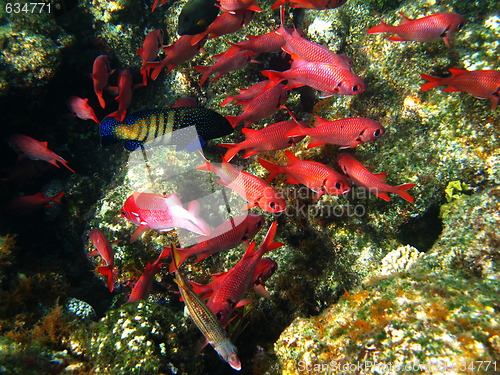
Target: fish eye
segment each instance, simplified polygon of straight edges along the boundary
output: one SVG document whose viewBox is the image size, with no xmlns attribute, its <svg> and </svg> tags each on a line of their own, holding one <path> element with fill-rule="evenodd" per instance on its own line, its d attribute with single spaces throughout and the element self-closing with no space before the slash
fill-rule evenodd
<svg viewBox="0 0 500 375">
<path fill-rule="evenodd" d="M 340 182 L 338 180 L 335 185 L 335 188 L 338 190 L 340 190 L 342 186 Z"/>
<path fill-rule="evenodd" d="M 121 213 L 125 218 L 127 215 L 127 213 L 126 212 L 122 210 Z"/>
<path fill-rule="evenodd" d="M 354 93 L 355 92 L 358 92 L 359 90 L 359 89 L 358 85 L 354 85 L 352 89 Z"/>
<path fill-rule="evenodd" d="M 374 133 L 375 138 L 376 137 L 379 137 L 380 135 L 380 129 L 376 129 Z"/>
<path fill-rule="evenodd" d="M 220 311 L 218 312 L 217 312 L 216 316 L 217 320 L 221 320 L 222 318 L 222 312 Z"/>
<path fill-rule="evenodd" d="M 464 26 L 463 22 L 459 23 L 459 25 L 457 27 L 458 31 L 459 30 Z"/>
<path fill-rule="evenodd" d="M 259 220 L 256 225 L 257 228 L 261 228 L 262 227 L 262 223 L 261 220 Z"/>
<path fill-rule="evenodd" d="M 274 209 L 276 205 L 275 202 L 270 202 L 270 207 Z"/>
</svg>

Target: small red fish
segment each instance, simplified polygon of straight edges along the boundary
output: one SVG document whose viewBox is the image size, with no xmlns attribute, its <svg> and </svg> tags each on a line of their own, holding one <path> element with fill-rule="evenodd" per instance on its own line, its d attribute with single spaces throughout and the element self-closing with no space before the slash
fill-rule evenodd
<svg viewBox="0 0 500 375">
<path fill-rule="evenodd" d="M 415 185 L 412 183 L 395 186 L 388 185 L 386 182 L 386 172 L 384 173 L 373 174 L 351 155 L 347 153 L 341 153 L 338 157 L 338 163 L 343 171 L 359 186 L 366 188 L 382 199 L 389 201 L 389 197 L 387 193 L 394 193 L 399 195 L 404 199 L 411 203 L 415 202 L 413 199 L 406 191 Z"/>
<path fill-rule="evenodd" d="M 248 35 L 247 40 L 241 41 L 237 43 L 231 43 L 233 50 L 231 53 L 235 53 L 241 50 L 245 50 L 252 51 L 258 54 L 263 53 L 268 53 L 279 52 L 283 46 L 285 42 L 284 38 L 274 30 L 265 34 L 261 35 L 254 36 Z M 232 54 L 227 54 L 229 58 Z"/>
<path fill-rule="evenodd" d="M 260 178 L 254 175 L 236 168 L 225 161 L 219 166 L 213 164 L 208 161 L 196 168 L 201 171 L 209 171 L 215 173 L 220 179 L 216 181 L 234 191 L 250 203 L 244 208 L 248 209 L 257 206 L 268 212 L 274 213 L 283 212 L 286 208 L 284 197 L 266 182 Z"/>
<path fill-rule="evenodd" d="M 89 236 L 96 250 L 95 250 L 89 254 L 89 257 L 92 256 L 100 255 L 104 261 L 105 265 L 98 268 L 99 272 L 104 275 L 108 277 L 107 284 L 108 288 L 111 293 L 114 287 L 114 283 L 113 274 L 116 280 L 116 270 L 114 266 L 114 252 L 112 248 L 112 244 L 103 232 L 99 229 L 94 229 L 90 231 Z"/>
<path fill-rule="evenodd" d="M 173 108 L 186 107 L 196 107 L 199 105 L 198 100 L 196 97 L 185 97 L 180 99 L 173 105 L 172 109 Z"/>
<path fill-rule="evenodd" d="M 47 148 L 47 142 L 40 142 L 32 138 L 25 135 L 19 134 L 14 134 L 8 138 L 9 145 L 16 151 L 20 153 L 25 157 L 32 160 L 42 160 L 47 162 L 59 168 L 58 161 L 62 164 L 72 172 L 74 172 L 68 165 L 67 161 L 53 152 Z"/>
<path fill-rule="evenodd" d="M 308 124 L 302 121 L 298 122 L 295 120 L 292 121 L 284 121 L 273 124 L 259 130 L 245 128 L 241 130 L 246 137 L 245 141 L 235 144 L 217 144 L 220 146 L 229 148 L 224 157 L 224 159 L 229 162 L 240 150 L 246 150 L 242 158 L 247 158 L 256 154 L 262 151 L 268 151 L 284 149 L 301 141 L 306 135 L 300 135 L 291 137 L 285 136 L 288 132 L 297 127 L 309 128 Z"/>
<path fill-rule="evenodd" d="M 332 9 L 339 7 L 344 4 L 348 0 L 278 0 L 272 5 L 271 9 L 275 9 L 280 6 L 289 3 L 290 6 L 294 8 L 299 8 L 312 9 L 319 10 Z"/>
<path fill-rule="evenodd" d="M 235 103 L 242 106 L 243 113 L 237 116 L 226 116 L 226 118 L 231 124 L 235 128 L 238 124 L 243 123 L 243 126 L 246 127 L 255 122 L 272 115 L 280 108 L 287 109 L 283 104 L 289 99 L 284 84 L 277 83 L 264 91 L 251 100 Z"/>
<path fill-rule="evenodd" d="M 26 158 L 21 160 L 18 160 L 16 164 L 2 168 L 1 172 L 7 176 L 1 179 L 0 181 L 5 182 L 11 182 L 19 185 L 23 185 L 24 183 L 29 182 L 38 177 L 44 174 L 53 168 L 51 165 L 39 160 L 31 160 Z"/>
<path fill-rule="evenodd" d="M 340 195 L 350 191 L 349 182 L 345 176 L 326 166 L 320 163 L 312 161 L 304 161 L 299 159 L 288 151 L 285 151 L 288 161 L 286 166 L 278 166 L 264 159 L 258 158 L 259 163 L 270 172 L 267 182 L 269 182 L 277 175 L 281 173 L 287 174 L 288 178 L 285 183 L 300 183 L 306 186 L 315 192 L 314 201 L 318 200 L 324 193 L 331 195 Z"/>
<path fill-rule="evenodd" d="M 198 244 L 186 249 L 177 249 L 180 257 L 177 264 L 180 265 L 188 258 L 192 256 L 196 256 L 196 263 L 213 254 L 233 248 L 241 244 L 242 242 L 247 241 L 254 237 L 257 232 L 261 229 L 265 221 L 261 215 L 251 213 L 236 217 L 225 222 L 213 230 L 209 236 L 201 237 Z M 170 272 L 174 272 L 173 267 L 173 262 L 170 267 Z"/>
<path fill-rule="evenodd" d="M 22 196 L 14 198 L 6 202 L 3 207 L 4 211 L 5 211 L 16 216 L 23 216 L 31 214 L 44 207 L 53 207 L 55 203 L 61 204 L 60 199 L 64 196 L 64 192 L 61 192 L 56 195 L 51 197 L 48 197 L 42 192 L 37 193 L 37 194 L 29 196 Z"/>
<path fill-rule="evenodd" d="M 256 12 L 261 12 L 261 8 L 257 5 L 257 0 L 219 0 L 220 7 L 223 11 L 230 12 L 234 12 L 240 10 L 248 10 Z"/>
<path fill-rule="evenodd" d="M 282 242 L 274 242 L 277 227 L 277 223 L 275 220 L 269 229 L 261 246 L 257 250 L 255 247 L 255 242 L 252 242 L 241 259 L 222 279 L 217 289 L 212 294 L 207 303 L 208 307 L 214 314 L 223 328 L 228 324 L 233 308 L 241 306 L 250 301 L 242 301 L 244 294 L 251 285 L 251 282 L 258 264 L 264 254 L 281 246 Z"/>
<path fill-rule="evenodd" d="M 491 110 L 495 110 L 498 104 L 500 93 L 500 71 L 490 70 L 469 71 L 461 69 L 452 68 L 448 70 L 452 73 L 452 77 L 443 78 L 435 77 L 428 75 L 422 74 L 421 77 L 429 82 L 425 83 L 421 88 L 422 92 L 441 85 L 446 85 L 449 86 L 441 91 L 454 92 L 461 91 L 469 93 L 478 98 L 482 99 L 486 98 L 490 99 Z"/>
<path fill-rule="evenodd" d="M 158 55 L 163 46 L 163 32 L 160 30 L 152 30 L 146 37 L 142 48 L 135 51 L 142 57 L 142 66 L 140 71 L 143 77 L 143 85 L 146 86 L 147 84 L 147 77 L 149 73 L 150 68 L 147 63 L 154 61 Z"/>
<path fill-rule="evenodd" d="M 147 65 L 154 70 L 151 75 L 151 79 L 156 80 L 161 71 L 165 67 L 167 67 L 167 73 L 169 72 L 179 64 L 189 60 L 195 56 L 202 48 L 206 41 L 205 39 L 200 40 L 199 42 L 193 45 L 191 43 L 192 39 L 196 36 L 192 35 L 183 35 L 174 43 L 164 48 L 166 56 L 164 59 L 158 62 L 152 62 Z"/>
<path fill-rule="evenodd" d="M 88 98 L 82 99 L 73 95 L 68 101 L 68 105 L 72 111 L 76 114 L 77 117 L 84 120 L 89 119 L 93 120 L 98 124 L 100 124 L 98 120 L 92 107 L 88 103 Z"/>
<path fill-rule="evenodd" d="M 249 284 L 249 288 L 253 286 L 258 295 L 266 298 L 270 297 L 269 293 L 264 289 L 263 284 L 276 272 L 278 267 L 276 262 L 267 257 L 265 258 L 261 258 L 258 262 L 253 276 Z M 221 283 L 231 270 L 225 272 L 211 275 L 213 281 L 207 284 L 201 284 L 193 282 L 190 282 L 195 293 L 203 298 L 209 298 L 219 287 Z"/>
<path fill-rule="evenodd" d="M 365 118 L 348 118 L 331 121 L 326 120 L 316 115 L 315 127 L 311 128 L 297 127 L 287 133 L 286 136 L 310 136 L 310 141 L 307 148 L 311 148 L 326 144 L 333 144 L 341 146 L 340 148 L 351 148 L 355 147 L 362 142 L 369 142 L 375 140 L 385 133 L 385 128 L 377 121 Z"/>
<path fill-rule="evenodd" d="M 447 47 L 453 39 L 454 34 L 464 26 L 466 22 L 462 16 L 456 13 L 440 13 L 413 20 L 406 17 L 400 12 L 402 19 L 399 26 L 391 26 L 386 24 L 380 20 L 380 24 L 367 30 L 367 33 L 391 33 L 397 35 L 389 38 L 391 41 L 408 41 L 427 42 L 437 40 L 442 37 Z"/>
<path fill-rule="evenodd" d="M 113 90 L 118 92 L 118 96 L 114 99 L 118 101 L 118 109 L 114 112 L 107 116 L 122 122 L 125 117 L 128 108 L 131 102 L 132 98 L 132 92 L 134 88 L 133 79 L 131 74 L 128 69 L 124 69 L 119 72 L 119 77 L 118 88 Z"/>
<path fill-rule="evenodd" d="M 140 193 L 136 192 L 129 196 L 121 210 L 122 216 L 133 224 L 140 227 L 133 234 L 130 240 L 131 243 L 136 241 L 146 230 L 153 229 L 161 232 L 173 230 L 176 227 L 185 229 L 198 234 L 208 236 L 211 231 L 210 226 L 202 219 L 198 216 L 200 208 L 198 201 L 192 201 L 189 205 L 188 211 L 184 209 L 178 196 L 174 193 L 167 197 L 160 195 L 146 192 Z"/>
<path fill-rule="evenodd" d="M 239 30 L 250 22 L 255 12 L 248 10 L 238 10 L 234 12 L 224 12 L 217 17 L 213 23 L 209 26 L 207 30 L 194 36 L 191 41 L 191 44 L 194 45 L 206 38 L 209 39 L 215 38 L 220 36 L 233 33 Z"/>
<path fill-rule="evenodd" d="M 250 56 L 255 55 L 255 52 L 243 50 L 231 55 L 231 57 L 227 58 L 227 52 L 229 52 L 232 47 L 230 49 L 220 54 L 211 57 L 217 62 L 211 66 L 194 66 L 195 70 L 202 74 L 200 82 L 200 88 L 205 81 L 210 75 L 215 73 L 217 74 L 212 83 L 219 79 L 225 74 L 231 71 L 237 70 L 242 68 L 251 62 L 256 63 L 260 62 L 255 60 Z"/>
<path fill-rule="evenodd" d="M 170 254 L 169 248 L 165 248 L 162 252 L 156 261 L 152 265 L 148 262 L 143 273 L 139 279 L 136 283 L 131 293 L 127 302 L 135 302 L 141 300 L 146 300 L 151 292 L 154 277 L 158 272 L 162 265 L 162 261 L 166 258 L 168 258 Z"/>
<path fill-rule="evenodd" d="M 338 66 L 333 64 L 314 62 L 307 62 L 303 60 L 294 60 L 291 69 L 281 72 L 269 70 L 260 72 L 271 81 L 270 85 L 277 84 L 285 80 L 289 81 L 286 87 L 287 90 L 302 86 L 309 86 L 321 92 L 320 97 L 323 98 L 335 95 L 357 95 L 365 90 L 365 85 L 362 79 L 348 70 L 343 69 Z"/>
<path fill-rule="evenodd" d="M 240 101 L 240 102 L 249 100 L 253 99 L 264 91 L 265 86 L 267 85 L 268 81 L 261 81 L 247 89 L 239 89 L 240 91 L 239 95 L 232 96 L 226 95 L 226 99 L 221 103 L 221 107 L 222 107 L 234 101 Z"/>
<path fill-rule="evenodd" d="M 99 55 L 95 60 L 93 66 L 93 70 L 91 78 L 93 79 L 94 90 L 102 108 L 105 108 L 105 102 L 102 96 L 103 90 L 108 84 L 109 76 L 115 71 L 110 69 L 110 64 L 107 55 Z"/>
</svg>

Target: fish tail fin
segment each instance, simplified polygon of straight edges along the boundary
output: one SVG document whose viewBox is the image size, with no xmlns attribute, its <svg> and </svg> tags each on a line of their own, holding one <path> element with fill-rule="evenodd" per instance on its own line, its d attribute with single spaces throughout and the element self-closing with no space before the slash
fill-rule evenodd
<svg viewBox="0 0 500 375">
<path fill-rule="evenodd" d="M 242 148 L 238 147 L 238 144 L 225 144 L 221 143 L 222 144 L 218 144 L 218 146 L 228 148 L 228 150 L 224 156 L 224 161 L 225 159 L 228 163 L 241 149 Z"/>
<path fill-rule="evenodd" d="M 69 170 L 74 173 L 75 173 L 75 171 L 69 167 L 68 162 L 64 159 L 61 157 L 60 157 L 56 160 L 58 161 L 62 164 Z M 54 165 L 56 165 L 55 163 L 54 161 Z"/>
<path fill-rule="evenodd" d="M 382 20 L 379 14 L 375 12 L 380 22 L 380 24 L 375 26 L 371 28 L 366 31 L 368 34 L 375 33 L 391 32 L 391 31 L 393 27 L 389 25 L 388 25 L 384 22 Z"/>
<path fill-rule="evenodd" d="M 265 91 L 273 87 L 284 80 L 285 78 L 283 77 L 281 72 L 270 70 L 265 70 L 260 73 L 269 79 L 269 83 L 267 83 L 263 90 L 264 91 Z"/>
<path fill-rule="evenodd" d="M 148 67 L 142 67 L 140 70 L 141 75 L 142 73 L 143 79 L 143 85 L 146 86 L 147 86 L 147 78 L 149 71 L 150 68 Z"/>
<path fill-rule="evenodd" d="M 102 96 L 102 93 L 98 93 L 96 92 L 97 97 L 100 104 L 103 109 L 105 108 L 105 102 Z"/>
<path fill-rule="evenodd" d="M 233 96 L 229 96 L 227 95 L 223 102 L 222 102 L 220 106 L 222 107 L 225 106 L 233 101 L 234 101 L 234 97 Z"/>
<path fill-rule="evenodd" d="M 433 88 L 438 86 L 441 85 L 441 78 L 428 75 L 424 74 L 421 74 L 421 78 L 427 81 L 428 81 L 421 86 L 420 91 L 426 91 Z"/>
<path fill-rule="evenodd" d="M 149 68 L 153 69 L 152 73 L 151 74 L 151 79 L 154 80 L 158 77 L 161 71 L 167 64 L 167 56 L 164 60 L 157 62 L 152 62 L 148 63 Z"/>
<path fill-rule="evenodd" d="M 404 199 L 411 203 L 414 203 L 414 199 L 409 194 L 409 193 L 405 191 L 411 188 L 415 186 L 414 185 L 413 183 L 407 183 L 409 184 L 404 184 L 396 186 L 397 191 L 396 189 L 395 193 L 402 197 Z"/>
<path fill-rule="evenodd" d="M 107 276 L 107 285 L 110 292 L 112 292 L 114 287 L 114 281 L 113 274 L 114 268 L 112 271 L 109 266 L 103 266 L 98 268 L 98 271 L 102 274 L 106 276 Z"/>
<path fill-rule="evenodd" d="M 116 120 L 122 122 L 125 117 L 125 111 L 118 110 L 112 113 L 107 116 L 108 117 L 114 118 Z"/>
<path fill-rule="evenodd" d="M 194 219 L 194 223 L 196 227 L 199 231 L 199 234 L 202 235 L 209 236 L 212 230 L 209 224 L 199 216 L 201 206 L 199 202 L 200 201 L 194 200 L 192 201 L 191 201 L 188 207 L 188 212 L 192 215 Z"/>
<path fill-rule="evenodd" d="M 239 116 L 225 116 L 225 117 L 230 123 L 233 128 L 234 128 L 239 125 L 239 124 L 241 121 L 241 117 Z"/>
<path fill-rule="evenodd" d="M 166 253 L 166 256 L 163 258 L 168 258 L 169 256 L 173 259 L 169 266 L 169 272 L 172 273 L 176 270 L 175 269 L 174 260 L 173 262 L 174 256 L 171 247 L 164 247 L 164 251 L 161 254 Z M 189 256 L 189 254 L 184 250 L 186 249 L 176 249 L 177 255 L 178 257 L 177 262 L 177 266 L 180 266 Z"/>
<path fill-rule="evenodd" d="M 100 127 L 101 145 L 105 146 L 116 143 L 120 140 L 116 135 L 115 131 L 117 126 L 121 124 L 116 118 L 106 117 L 101 123 Z"/>
<path fill-rule="evenodd" d="M 258 158 L 257 160 L 264 168 L 270 172 L 270 174 L 268 178 L 267 177 L 267 182 L 269 182 L 277 176 L 278 174 L 283 173 L 282 171 L 282 167 L 278 165 L 272 163 L 264 159 Z"/>
<path fill-rule="evenodd" d="M 57 195 L 56 195 L 51 198 L 51 203 L 55 202 L 59 204 L 62 204 L 61 199 L 64 195 L 65 194 L 64 191 L 59 192 Z"/>
<path fill-rule="evenodd" d="M 200 85 L 200 88 L 210 75 L 211 74 L 209 70 L 212 67 L 208 66 L 202 66 L 198 65 L 193 68 L 197 71 L 197 72 L 202 73 L 202 78 L 201 76 L 199 87 Z"/>
</svg>

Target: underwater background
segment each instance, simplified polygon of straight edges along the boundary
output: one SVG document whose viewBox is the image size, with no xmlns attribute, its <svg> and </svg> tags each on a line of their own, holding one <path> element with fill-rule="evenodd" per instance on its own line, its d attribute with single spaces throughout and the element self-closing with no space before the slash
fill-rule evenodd
<svg viewBox="0 0 500 375">
<path fill-rule="evenodd" d="M 388 202 L 353 187 L 350 193 L 337 196 L 325 195 L 317 201 L 298 195 L 296 185 L 286 184 L 282 175 L 270 183 L 282 189 L 289 211 L 277 215 L 253 207 L 267 222 L 254 239 L 260 245 L 271 222 L 278 220 L 277 240 L 284 244 L 266 254 L 278 264 L 277 272 L 265 282 L 270 299 L 248 294 L 256 301 L 239 309 L 227 330 L 238 350 L 243 374 L 403 374 L 492 374 L 500 372 L 500 110 L 492 111 L 488 102 L 463 92 L 420 91 L 422 73 L 443 77 L 451 67 L 472 70 L 500 70 L 500 1 L 371 1 L 349 0 L 340 7 L 328 10 L 286 9 L 285 26 L 301 28 L 306 38 L 353 59 L 353 71 L 363 79 L 367 89 L 358 95 L 321 98 L 309 86 L 292 89 L 286 105 L 296 118 L 314 124 L 315 114 L 328 120 L 360 116 L 380 121 L 387 132 L 376 141 L 356 146 L 356 157 L 378 172 L 387 172 L 390 185 L 412 183 L 413 204 L 393 194 Z M 44 192 L 48 197 L 64 191 L 62 203 L 21 216 L 5 208 L 0 215 L 0 374 L 218 374 L 235 373 L 210 346 L 198 353 L 201 334 L 185 313 L 167 264 L 157 274 L 147 301 L 126 303 L 134 283 L 177 234 L 148 231 L 135 244 L 128 241 L 135 228 L 119 212 L 129 194 L 156 184 L 169 193 L 174 189 L 159 173 L 145 177 L 121 143 L 102 148 L 97 124 L 74 117 L 66 103 L 71 96 L 86 98 L 100 120 L 117 108 L 113 95 L 105 92 L 106 109 L 100 108 L 90 76 L 96 56 L 107 54 L 112 69 L 130 69 L 135 83 L 141 82 L 141 57 L 136 53 L 151 29 L 163 30 L 165 46 L 177 40 L 177 17 L 185 1 L 169 2 L 153 11 L 150 1 L 54 0 L 49 11 L 16 13 L 6 11 L 9 2 L 0 0 L 0 121 L 4 142 L 0 144 L 1 206 L 16 197 Z M 193 66 L 211 64 L 210 58 L 249 35 L 261 35 L 280 27 L 280 9 L 271 10 L 272 1 L 259 1 L 262 10 L 240 31 L 207 41 L 202 52 L 134 92 L 128 113 L 159 107 L 171 107 L 181 98 L 196 97 L 200 105 L 228 117 L 242 113 L 238 105 L 219 106 L 226 97 L 263 80 L 262 70 L 286 70 L 289 66 L 279 53 L 264 53 L 254 57 L 259 61 L 199 87 L 200 75 Z M 366 34 L 366 30 L 378 23 L 376 11 L 385 22 L 396 25 L 402 12 L 411 19 L 442 12 L 458 12 L 468 21 L 448 48 L 441 40 L 430 42 L 395 42 L 380 34 Z M 50 149 L 65 159 L 76 173 L 38 161 L 25 167 L 16 164 L 17 156 L 6 139 L 17 132 L 48 143 Z M 188 261 L 181 266 L 185 279 L 207 284 L 211 275 L 231 269 L 245 252 L 241 246 L 195 263 Z M 106 278 L 97 271 L 101 259 L 87 257 L 94 249 L 88 232 L 99 227 L 111 241 L 122 240 L 115 248 L 116 282 L 112 293 L 107 289 Z M 308 149 L 306 140 L 288 149 L 302 159 L 317 161 L 337 169 L 338 146 L 328 145 Z M 203 150 L 208 159 L 219 161 L 225 149 L 215 144 L 241 142 L 244 137 L 238 126 L 233 134 L 207 143 Z M 209 174 L 187 174 L 187 183 L 174 192 L 188 202 Z M 190 163 L 189 153 L 173 152 L 150 156 L 181 171 Z M 237 155 L 231 163 L 265 179 L 269 173 L 255 159 Z M 290 117 L 284 109 L 251 125 L 256 130 Z M 284 166 L 285 150 L 262 152 L 260 157 Z M 117 86 L 117 72 L 110 76 L 110 86 Z"/>
</svg>

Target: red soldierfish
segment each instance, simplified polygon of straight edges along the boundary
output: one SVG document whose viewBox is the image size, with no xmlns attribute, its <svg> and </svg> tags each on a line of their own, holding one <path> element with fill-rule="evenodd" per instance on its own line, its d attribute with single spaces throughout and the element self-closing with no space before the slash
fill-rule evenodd
<svg viewBox="0 0 500 375">
<path fill-rule="evenodd" d="M 74 171 L 68 165 L 67 161 L 53 152 L 47 148 L 47 142 L 40 142 L 30 137 L 20 134 L 14 134 L 8 138 L 9 145 L 16 151 L 21 153 L 29 159 L 34 160 L 42 160 L 47 162 L 59 168 L 58 161 L 62 164 L 67 168 L 74 173 Z"/>
<path fill-rule="evenodd" d="M 209 256 L 219 252 L 234 248 L 243 242 L 249 240 L 254 237 L 257 232 L 261 229 L 265 221 L 261 215 L 251 213 L 236 217 L 225 222 L 213 230 L 209 236 L 200 238 L 198 244 L 186 249 L 179 249 L 177 250 L 180 257 L 178 261 L 178 265 L 182 264 L 186 259 L 192 256 L 196 256 L 196 263 Z M 171 265 L 170 272 L 173 272 L 173 262 Z"/>
<path fill-rule="evenodd" d="M 211 57 L 217 62 L 211 66 L 194 66 L 195 70 L 202 74 L 200 82 L 200 88 L 205 81 L 211 74 L 215 73 L 217 74 L 212 83 L 217 80 L 225 74 L 231 71 L 237 70 L 242 68 L 251 62 L 256 63 L 260 63 L 254 59 L 250 56 L 255 55 L 255 52 L 249 51 L 240 51 L 236 53 L 231 55 L 231 57 L 227 57 L 227 53 L 231 50 L 232 47 L 225 52 Z"/>
<path fill-rule="evenodd" d="M 167 66 L 167 73 L 171 71 L 176 66 L 181 63 L 189 60 L 195 56 L 199 52 L 206 41 L 204 38 L 197 43 L 191 46 L 191 41 L 196 36 L 190 35 L 183 35 L 174 43 L 164 48 L 166 56 L 164 59 L 159 62 L 152 62 L 147 65 L 154 70 L 151 75 L 151 78 L 155 81 L 163 68 Z"/>
<path fill-rule="evenodd" d="M 278 222 L 274 221 L 269 230 L 261 246 L 257 250 L 255 247 L 255 242 L 252 242 L 241 259 L 224 277 L 217 288 L 210 297 L 207 304 L 208 308 L 214 313 L 219 323 L 224 327 L 228 324 L 233 309 L 247 302 L 248 301 L 241 301 L 245 293 L 251 284 L 258 263 L 264 254 L 281 246 L 282 242 L 273 242 Z"/>
<path fill-rule="evenodd" d="M 147 84 L 147 77 L 149 72 L 149 68 L 148 63 L 155 60 L 159 52 L 163 46 L 163 34 L 161 30 L 152 30 L 146 37 L 142 48 L 135 51 L 142 57 L 142 66 L 140 71 L 143 77 L 143 85 L 146 86 Z"/>
<path fill-rule="evenodd" d="M 264 87 L 267 85 L 268 81 L 261 81 L 247 89 L 239 89 L 240 93 L 234 96 L 230 96 L 226 95 L 226 99 L 221 103 L 221 107 L 222 107 L 234 101 L 245 101 L 253 99 L 264 91 Z"/>
<path fill-rule="evenodd" d="M 250 203 L 244 208 L 248 209 L 257 206 L 268 212 L 274 213 L 283 212 L 286 208 L 286 204 L 284 198 L 272 187 L 266 182 L 260 178 L 249 173 L 238 169 L 225 161 L 219 166 L 215 165 L 208 161 L 196 168 L 201 171 L 209 171 L 215 173 L 220 179 L 216 181 L 234 191 Z"/>
<path fill-rule="evenodd" d="M 278 0 L 272 5 L 271 9 L 275 9 L 280 6 L 289 3 L 290 6 L 294 8 L 302 8 L 319 10 L 332 9 L 339 7 L 344 4 L 347 0 Z"/>
<path fill-rule="evenodd" d="M 441 91 L 449 92 L 464 91 L 478 98 L 489 98 L 490 100 L 491 110 L 495 110 L 499 101 L 500 93 L 500 71 L 489 70 L 469 71 L 461 69 L 452 68 L 448 70 L 452 73 L 452 77 L 442 78 L 422 74 L 421 77 L 429 82 L 425 83 L 421 88 L 421 91 L 425 91 L 440 85 L 446 85 L 449 86 Z"/>
<path fill-rule="evenodd" d="M 454 34 L 464 26 L 466 21 L 462 16 L 456 13 L 444 13 L 436 14 L 413 20 L 406 17 L 400 12 L 399 14 L 403 17 L 399 26 L 390 26 L 381 21 L 380 24 L 367 30 L 367 33 L 391 33 L 397 35 L 389 38 L 391 41 L 408 41 L 427 42 L 437 40 L 442 37 L 447 47 L 449 46 Z"/>
<path fill-rule="evenodd" d="M 278 267 L 276 262 L 271 259 L 266 257 L 259 260 L 249 286 L 253 286 L 256 292 L 261 296 L 268 298 L 271 297 L 262 285 L 276 272 Z M 205 298 L 209 298 L 228 274 L 231 270 L 225 272 L 211 275 L 213 281 L 207 284 L 200 284 L 190 281 L 194 292 L 201 297 Z"/>
<path fill-rule="evenodd" d="M 152 264 L 148 262 L 143 273 L 139 279 L 136 283 L 131 293 L 127 302 L 133 302 L 141 300 L 146 300 L 151 292 L 154 277 L 158 272 L 162 265 L 162 261 L 169 256 L 170 252 L 171 251 L 163 250 L 157 260 Z"/>
<path fill-rule="evenodd" d="M 258 54 L 263 53 L 268 53 L 279 52 L 283 46 L 285 42 L 284 38 L 275 31 L 272 31 L 265 34 L 256 36 L 247 36 L 248 39 L 234 44 L 230 43 L 234 49 L 230 53 L 235 53 L 239 50 L 247 50 L 252 51 Z M 227 57 L 231 56 L 229 53 Z"/>
<path fill-rule="evenodd" d="M 23 196 L 14 198 L 6 202 L 3 208 L 6 212 L 10 213 L 16 216 L 22 216 L 31 214 L 36 211 L 44 207 L 53 207 L 55 202 L 61 204 L 60 200 L 63 196 L 65 192 L 61 192 L 56 195 L 51 197 L 48 197 L 42 192 L 37 193 L 37 194 L 29 196 Z"/>
<path fill-rule="evenodd" d="M 320 163 L 312 161 L 304 161 L 299 159 L 287 150 L 286 154 L 288 161 L 286 166 L 279 166 L 262 159 L 258 159 L 259 163 L 270 172 L 267 182 L 271 181 L 275 176 L 281 173 L 285 173 L 288 177 L 285 183 L 300 183 L 306 186 L 315 192 L 314 199 L 316 201 L 325 193 L 331 195 L 340 195 L 350 191 L 349 182 L 345 176 L 326 166 Z"/>
<path fill-rule="evenodd" d="M 108 288 L 111 293 L 114 287 L 114 283 L 113 274 L 116 279 L 116 270 L 114 266 L 114 252 L 112 248 L 112 245 L 104 233 L 99 229 L 94 229 L 90 231 L 89 236 L 96 250 L 95 250 L 89 254 L 89 258 L 91 256 L 100 255 L 104 261 L 105 265 L 98 268 L 99 272 L 104 275 L 108 277 L 107 284 Z"/>
<path fill-rule="evenodd" d="M 93 66 L 93 70 L 91 78 L 93 79 L 94 90 L 102 108 L 105 108 L 105 102 L 102 96 L 103 90 L 108 84 L 109 75 L 111 75 L 115 70 L 110 70 L 110 64 L 107 55 L 99 55 L 95 60 Z"/>
<path fill-rule="evenodd" d="M 121 210 L 122 216 L 133 224 L 140 227 L 133 234 L 130 240 L 131 243 L 135 241 L 148 229 L 152 229 L 160 231 L 168 231 L 172 230 L 176 227 L 185 229 L 201 235 L 209 235 L 211 231 L 210 226 L 202 219 L 198 216 L 200 207 L 198 201 L 192 201 L 189 205 L 188 211 L 184 209 L 178 196 L 174 193 L 167 197 L 160 195 L 146 192 L 140 193 L 136 192 L 129 196 Z"/>
<path fill-rule="evenodd" d="M 132 92 L 134 88 L 133 79 L 131 74 L 128 69 L 124 69 L 119 72 L 118 91 L 118 96 L 114 99 L 118 101 L 118 110 L 107 116 L 122 122 L 125 117 L 128 108 L 131 102 L 132 98 Z"/>
<path fill-rule="evenodd" d="M 311 148 L 326 144 L 333 144 L 341 146 L 341 148 L 351 148 L 355 147 L 361 142 L 369 142 L 376 139 L 385 133 L 384 127 L 377 121 L 365 118 L 349 118 L 330 121 L 323 119 L 316 115 L 315 128 L 296 127 L 285 135 L 288 136 L 310 136 L 310 141 L 307 148 Z"/>
<path fill-rule="evenodd" d="M 71 96 L 67 103 L 71 110 L 75 113 L 78 118 L 85 120 L 90 119 L 94 121 L 99 125 L 99 122 L 92 107 L 88 103 L 88 98 L 82 99 L 75 96 Z"/>
<path fill-rule="evenodd" d="M 272 115 L 280 108 L 287 108 L 282 104 L 287 101 L 288 95 L 283 84 L 278 83 L 275 85 L 268 83 L 270 87 L 254 98 L 254 99 L 243 102 L 235 103 L 242 106 L 243 113 L 237 116 L 226 116 L 226 118 L 231 124 L 235 128 L 239 123 L 243 123 L 243 126 L 246 127 L 255 122 Z"/>
<path fill-rule="evenodd" d="M 246 150 L 242 158 L 247 158 L 256 154 L 262 151 L 271 151 L 283 149 L 301 141 L 306 135 L 300 135 L 291 137 L 285 136 L 288 132 L 297 127 L 306 129 L 310 126 L 302 121 L 299 122 L 295 121 L 284 121 L 273 124 L 259 130 L 244 128 L 242 131 L 246 138 L 244 141 L 236 144 L 217 144 L 220 146 L 228 148 L 228 150 L 223 158 L 229 162 L 240 150 Z"/>
<path fill-rule="evenodd" d="M 249 10 L 238 10 L 234 12 L 224 12 L 217 17 L 213 23 L 209 26 L 207 30 L 194 36 L 191 41 L 191 44 L 194 45 L 206 38 L 209 39 L 236 32 L 249 23 L 253 17 L 254 12 Z"/>
<path fill-rule="evenodd" d="M 241 370 L 241 363 L 237 355 L 237 349 L 231 342 L 226 333 L 212 311 L 208 307 L 206 303 L 193 291 L 190 284 L 185 281 L 177 267 L 177 253 L 174 245 L 172 243 L 172 250 L 174 257 L 175 281 L 178 285 L 180 293 L 191 318 L 205 337 L 207 341 L 226 362 L 234 369 L 238 371 Z"/>
<path fill-rule="evenodd" d="M 285 80 L 289 81 L 286 87 L 287 90 L 302 86 L 309 86 L 321 92 L 320 98 L 323 98 L 338 94 L 339 95 L 357 95 L 365 90 L 365 85 L 362 79 L 353 73 L 338 66 L 333 64 L 313 62 L 307 62 L 303 60 L 294 60 L 291 69 L 281 72 L 269 70 L 260 72 L 272 82 L 269 85 L 277 84 Z"/>
<path fill-rule="evenodd" d="M 366 188 L 382 199 L 389 201 L 389 197 L 387 193 L 394 193 L 399 195 L 404 199 L 413 204 L 413 198 L 405 191 L 415 186 L 412 183 L 395 186 L 388 185 L 386 182 L 386 173 L 373 174 L 351 155 L 347 153 L 341 153 L 338 157 L 338 163 L 343 171 L 359 186 Z"/>
</svg>

